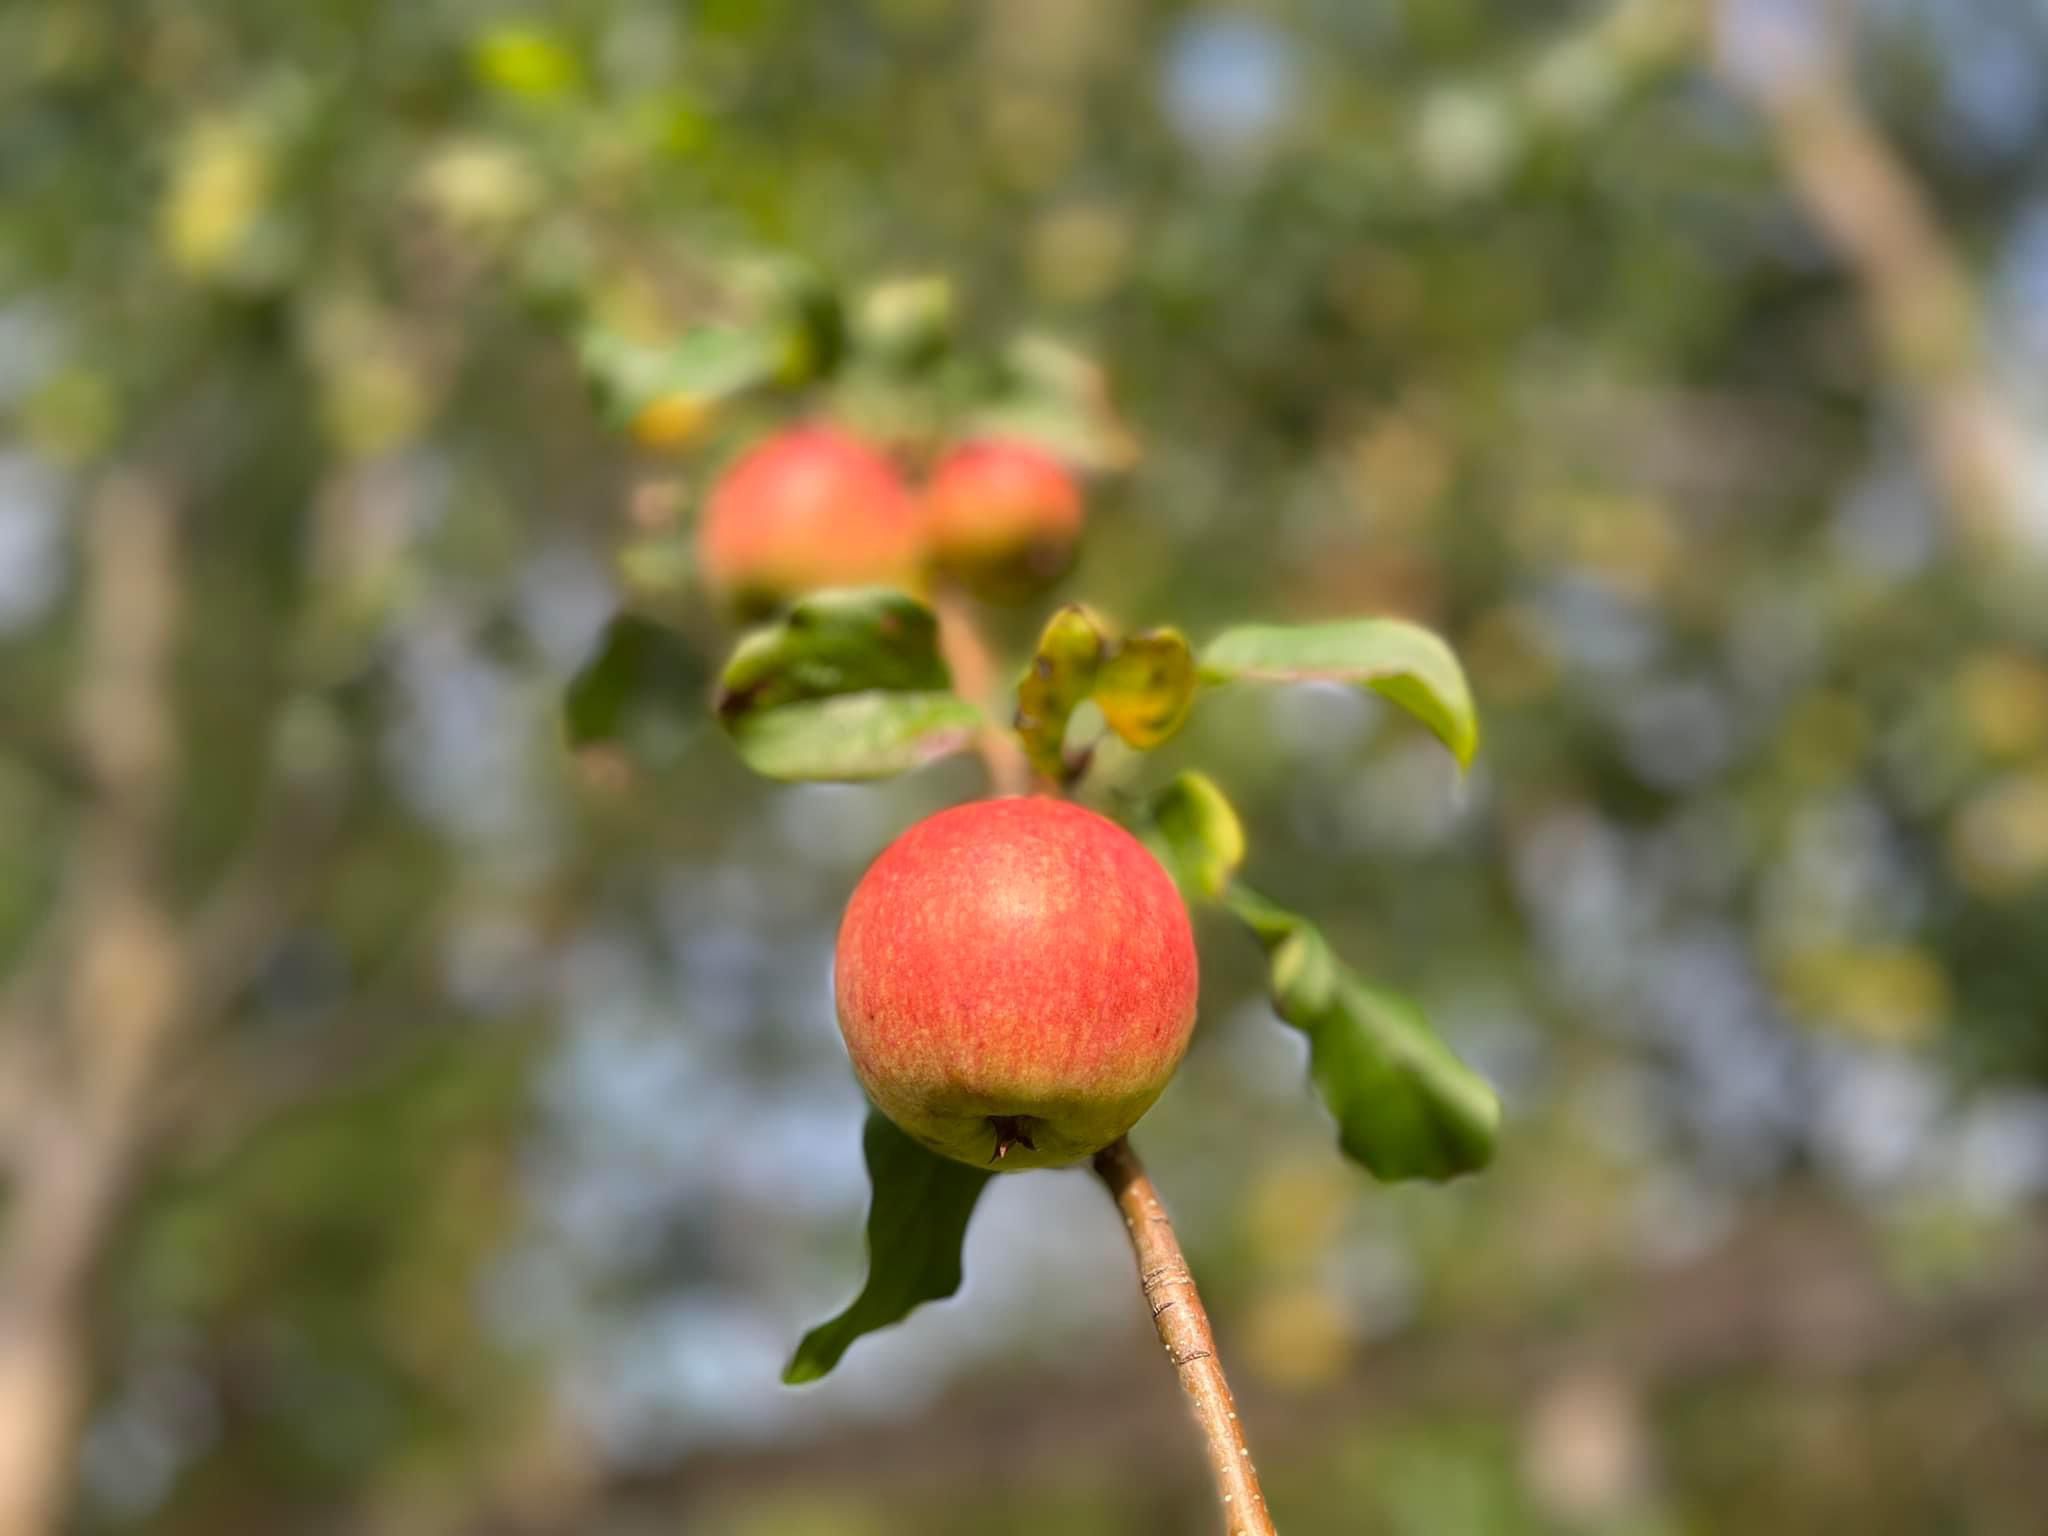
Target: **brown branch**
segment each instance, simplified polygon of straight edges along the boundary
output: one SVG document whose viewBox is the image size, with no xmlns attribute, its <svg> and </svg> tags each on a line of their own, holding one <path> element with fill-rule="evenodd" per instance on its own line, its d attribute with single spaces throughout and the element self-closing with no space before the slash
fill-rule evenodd
<svg viewBox="0 0 2048 1536">
<path fill-rule="evenodd" d="M 1205 1437 L 1214 1480 L 1230 1536 L 1275 1536 L 1206 1312 L 1168 1216 L 1139 1158 L 1123 1137 L 1096 1155 L 1093 1165 L 1121 1212 L 1130 1237 L 1144 1294 L 1162 1342 Z"/>
<path fill-rule="evenodd" d="M 941 649 L 960 694 L 991 713 L 979 733 L 977 745 L 987 768 L 992 788 L 997 795 L 1019 795 L 1031 792 L 1034 779 L 1021 745 L 1008 725 L 1009 713 L 997 696 L 1001 685 L 995 661 L 966 595 L 949 583 L 939 587 L 933 605 L 939 621 Z"/>
<path fill-rule="evenodd" d="M 161 897 L 158 865 L 178 767 L 170 682 L 182 591 L 176 514 L 161 486 L 138 474 L 117 474 L 91 496 L 84 515 L 81 663 L 73 722 L 77 751 L 94 787 L 72 847 L 61 928 L 63 987 L 51 989 L 51 1049 L 19 1147 L 17 1191 L 0 1260 L 0 1536 L 45 1536 L 62 1525 L 90 1372 L 89 1289 L 137 1165 L 147 1096 L 181 1012 L 186 983 L 184 953 Z"/>
</svg>

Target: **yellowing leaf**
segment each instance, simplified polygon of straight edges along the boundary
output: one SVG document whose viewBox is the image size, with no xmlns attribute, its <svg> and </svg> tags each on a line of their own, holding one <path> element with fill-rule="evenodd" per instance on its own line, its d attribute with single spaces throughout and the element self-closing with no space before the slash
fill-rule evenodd
<svg viewBox="0 0 2048 1536">
<path fill-rule="evenodd" d="M 476 44 L 474 57 L 476 73 L 484 83 L 504 94 L 541 101 L 560 96 L 575 86 L 581 73 L 575 56 L 561 40 L 546 30 L 528 26 L 504 26 L 486 33 Z"/>
<path fill-rule="evenodd" d="M 1193 655 L 1185 637 L 1177 629 L 1161 628 L 1130 636 L 1103 662 L 1092 695 L 1110 728 L 1128 744 L 1143 751 L 1156 748 L 1181 728 L 1192 706 L 1197 682 Z"/>
<path fill-rule="evenodd" d="M 1068 723 L 1075 709 L 1090 696 L 1108 640 L 1103 622 L 1082 605 L 1070 604 L 1055 612 L 1043 630 L 1033 656 L 1018 687 L 1018 706 L 1014 724 L 1034 770 L 1047 779 L 1059 780 L 1065 772 L 1063 745 Z"/>
<path fill-rule="evenodd" d="M 190 278 L 209 279 L 224 275 L 235 265 L 266 206 L 271 190 L 271 164 L 267 145 L 243 123 L 232 119 L 212 119 L 195 126 L 179 149 L 159 216 L 160 239 L 169 262 Z"/>
<path fill-rule="evenodd" d="M 715 404 L 705 397 L 678 390 L 656 398 L 640 408 L 630 422 L 630 434 L 641 447 L 656 451 L 666 451 L 688 447 L 702 439 L 715 417 Z"/>
</svg>

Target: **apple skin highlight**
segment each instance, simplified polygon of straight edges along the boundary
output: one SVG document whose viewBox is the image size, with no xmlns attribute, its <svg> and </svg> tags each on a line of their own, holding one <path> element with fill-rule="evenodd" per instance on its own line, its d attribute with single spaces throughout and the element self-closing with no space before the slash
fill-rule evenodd
<svg viewBox="0 0 2048 1536">
<path fill-rule="evenodd" d="M 1161 1094 L 1185 1052 L 1195 1022 L 1199 966 L 1187 909 L 1166 871 L 1131 833 L 1092 811 L 1048 797 L 980 801 L 938 813 L 913 827 L 882 853 L 859 883 L 845 912 L 836 949 L 835 986 L 839 1020 L 856 1074 L 877 1108 L 929 1149 L 962 1162 L 1009 1171 L 1068 1164 L 1090 1156 L 1128 1131 Z"/>
</svg>

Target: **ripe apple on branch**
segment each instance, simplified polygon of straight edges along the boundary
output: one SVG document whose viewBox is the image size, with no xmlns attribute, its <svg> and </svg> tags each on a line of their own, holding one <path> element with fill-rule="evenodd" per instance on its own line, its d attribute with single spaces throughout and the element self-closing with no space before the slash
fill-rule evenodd
<svg viewBox="0 0 2048 1536">
<path fill-rule="evenodd" d="M 858 781 L 892 776 L 959 753 L 980 752 L 996 793 L 911 826 L 869 868 L 848 902 L 834 959 L 837 1014 L 853 1070 L 873 1107 L 863 1142 L 871 1185 L 868 1282 L 844 1312 L 805 1335 L 784 1374 L 793 1384 L 822 1378 L 858 1339 L 959 1288 L 964 1231 L 990 1176 L 1090 1161 L 1127 1221 L 1149 1307 L 1207 1440 L 1221 1506 L 1234 1533 L 1273 1531 L 1206 1317 L 1159 1197 L 1125 1137 L 1172 1079 L 1196 1022 L 1199 971 L 1188 906 L 1208 903 L 1232 912 L 1266 951 L 1274 1011 L 1310 1041 L 1310 1074 L 1346 1154 L 1380 1180 L 1454 1178 L 1491 1161 L 1500 1111 L 1493 1091 L 1444 1045 L 1413 1006 L 1346 967 L 1314 925 L 1244 884 L 1245 830 L 1216 782 L 1190 768 L 1119 808 L 1126 825 L 1062 797 L 1085 789 L 1096 743 L 1070 740 L 1084 703 L 1123 746 L 1146 753 L 1172 740 L 1206 691 L 1237 684 L 1335 682 L 1374 690 L 1435 733 L 1463 766 L 1477 749 L 1477 716 L 1458 660 L 1435 634 L 1394 617 L 1230 628 L 1198 648 L 1171 626 L 1126 634 L 1092 609 L 1070 602 L 1051 613 L 1007 700 L 971 600 L 1026 601 L 1065 571 L 1085 521 L 1079 471 L 1117 468 L 1131 451 L 1092 366 L 1041 341 L 1014 344 L 992 368 L 964 366 L 931 285 L 876 289 L 849 320 L 815 283 L 745 328 L 679 340 L 668 354 L 594 338 L 585 357 L 622 421 L 746 419 L 765 404 L 777 421 L 745 446 L 706 496 L 694 541 L 701 587 L 724 612 L 765 621 L 742 636 L 717 675 L 710 711 L 748 765 L 772 779 Z M 631 750 L 648 739 L 642 727 L 701 696 L 703 669 L 688 638 L 645 612 L 618 616 L 566 697 L 570 743 Z"/>
</svg>

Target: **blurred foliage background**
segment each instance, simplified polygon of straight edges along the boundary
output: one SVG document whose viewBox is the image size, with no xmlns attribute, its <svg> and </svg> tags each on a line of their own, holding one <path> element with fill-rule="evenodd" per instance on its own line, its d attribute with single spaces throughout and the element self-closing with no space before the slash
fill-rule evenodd
<svg viewBox="0 0 2048 1536">
<path fill-rule="evenodd" d="M 869 857 L 917 815 L 980 790 L 971 762 L 858 790 L 766 786 L 685 716 L 636 762 L 563 749 L 559 692 L 626 591 L 722 647 L 676 556 L 705 477 L 761 424 L 742 409 L 685 454 L 608 427 L 578 363 L 592 331 L 656 347 L 747 302 L 751 274 L 799 259 L 834 283 L 944 273 L 976 337 L 1046 332 L 1100 359 L 1141 455 L 1093 485 L 1087 553 L 1065 587 L 1133 624 L 1398 612 L 1438 626 L 1466 656 L 1489 734 L 1474 775 L 1364 698 L 1309 690 L 1218 698 L 1145 775 L 1201 763 L 1246 811 L 1258 885 L 1315 917 L 1362 968 L 1416 995 L 1509 1107 L 1499 1164 L 1445 1190 L 1375 1188 L 1341 1161 L 1241 936 L 1206 931 L 1204 1019 L 1188 1066 L 1136 1138 L 1180 1218 L 1287 1533 L 2037 1532 L 2048 1496 L 2048 242 L 2048 18 L 2032 0 L 1545 0 L 1506 8 L 1469 1 L 599 0 L 524 9 L 487 0 L 25 0 L 0 11 L 0 1039 L 0 1534 L 273 1532 L 1019 1536 L 1208 1530 L 1204 1475 L 1101 1193 L 1079 1173 L 999 1180 L 970 1237 L 966 1296 L 860 1346 L 822 1387 L 782 1389 L 782 1356 L 858 1275 L 861 1107 L 830 1018 L 829 947 L 839 905 Z"/>
</svg>

